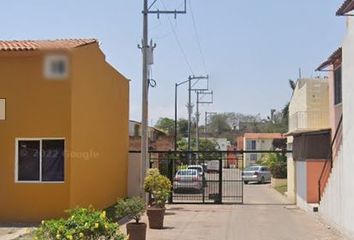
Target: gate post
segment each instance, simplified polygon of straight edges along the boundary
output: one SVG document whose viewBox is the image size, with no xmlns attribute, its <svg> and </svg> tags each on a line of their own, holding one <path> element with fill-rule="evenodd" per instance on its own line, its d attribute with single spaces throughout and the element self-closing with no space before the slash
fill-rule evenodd
<svg viewBox="0 0 354 240">
<path fill-rule="evenodd" d="M 222 202 L 222 191 L 223 181 L 222 183 L 223 177 L 222 161 L 222 152 L 220 152 L 219 163 L 219 198 L 218 203 L 221 204 Z"/>
<path fill-rule="evenodd" d="M 169 179 L 172 185 L 172 190 L 170 196 L 169 194 L 168 202 L 169 204 L 173 203 L 173 183 L 174 185 L 173 180 L 173 165 L 175 161 L 173 160 L 176 159 L 176 153 L 175 151 L 172 155 L 170 151 L 168 154 L 168 155 L 168 171 Z"/>
</svg>

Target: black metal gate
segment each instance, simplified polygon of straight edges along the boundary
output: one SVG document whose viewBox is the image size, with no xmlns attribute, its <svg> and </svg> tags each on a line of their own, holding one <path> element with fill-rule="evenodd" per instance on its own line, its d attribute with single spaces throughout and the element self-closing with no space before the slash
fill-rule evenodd
<svg viewBox="0 0 354 240">
<path fill-rule="evenodd" d="M 243 182 L 242 178 L 243 160 L 243 153 L 235 151 L 214 151 L 182 152 L 173 152 L 153 151 L 149 153 L 150 157 L 150 163 L 151 167 L 158 168 L 162 174 L 166 176 L 171 180 L 173 187 L 173 191 L 169 202 L 173 203 L 219 204 L 223 203 L 238 204 L 243 204 Z"/>
</svg>

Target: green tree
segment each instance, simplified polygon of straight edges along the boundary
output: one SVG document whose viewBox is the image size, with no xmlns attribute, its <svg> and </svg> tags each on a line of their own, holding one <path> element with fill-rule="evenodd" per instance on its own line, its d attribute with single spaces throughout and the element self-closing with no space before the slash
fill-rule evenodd
<svg viewBox="0 0 354 240">
<path fill-rule="evenodd" d="M 174 135 L 174 125 L 175 121 L 172 119 L 165 117 L 161 118 L 160 118 L 155 125 L 155 127 L 165 132 L 169 135 Z"/>
<path fill-rule="evenodd" d="M 186 119 L 181 119 L 183 118 L 179 119 L 177 125 L 178 123 L 178 133 L 180 137 L 187 137 L 188 135 L 188 120 Z"/>
<path fill-rule="evenodd" d="M 217 151 L 217 143 L 214 142 L 207 139 L 200 139 L 199 142 L 199 151 Z M 187 151 L 188 149 L 188 141 L 184 138 L 180 140 L 177 143 L 178 150 L 183 151 Z M 196 143 L 195 139 L 192 139 L 191 144 L 191 150 L 194 151 L 196 150 Z"/>
<path fill-rule="evenodd" d="M 217 114 L 213 115 L 210 117 L 210 121 L 208 125 L 208 130 L 209 132 L 217 135 L 218 136 L 222 135 L 223 133 L 230 132 L 232 129 L 229 123 L 230 118 L 228 114 L 223 113 L 221 114 Z"/>
</svg>

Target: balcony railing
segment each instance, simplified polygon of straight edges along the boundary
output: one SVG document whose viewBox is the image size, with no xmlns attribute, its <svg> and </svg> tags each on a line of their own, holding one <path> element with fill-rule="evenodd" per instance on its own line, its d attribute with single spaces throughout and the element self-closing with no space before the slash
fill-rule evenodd
<svg viewBox="0 0 354 240">
<path fill-rule="evenodd" d="M 329 119 L 329 112 L 327 111 L 300 111 L 290 115 L 289 120 L 289 132 L 292 132 L 298 130 L 299 130 L 322 129 L 331 127 L 330 126 Z"/>
</svg>

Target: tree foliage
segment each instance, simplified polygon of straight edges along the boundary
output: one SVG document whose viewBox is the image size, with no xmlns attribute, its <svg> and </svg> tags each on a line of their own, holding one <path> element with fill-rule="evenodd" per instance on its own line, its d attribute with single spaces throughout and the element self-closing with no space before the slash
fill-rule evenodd
<svg viewBox="0 0 354 240">
<path fill-rule="evenodd" d="M 166 134 L 170 135 L 174 135 L 174 125 L 175 121 L 172 119 L 165 117 L 163 117 L 159 119 L 155 125 L 156 128 L 161 130 L 165 132 Z"/>
</svg>

